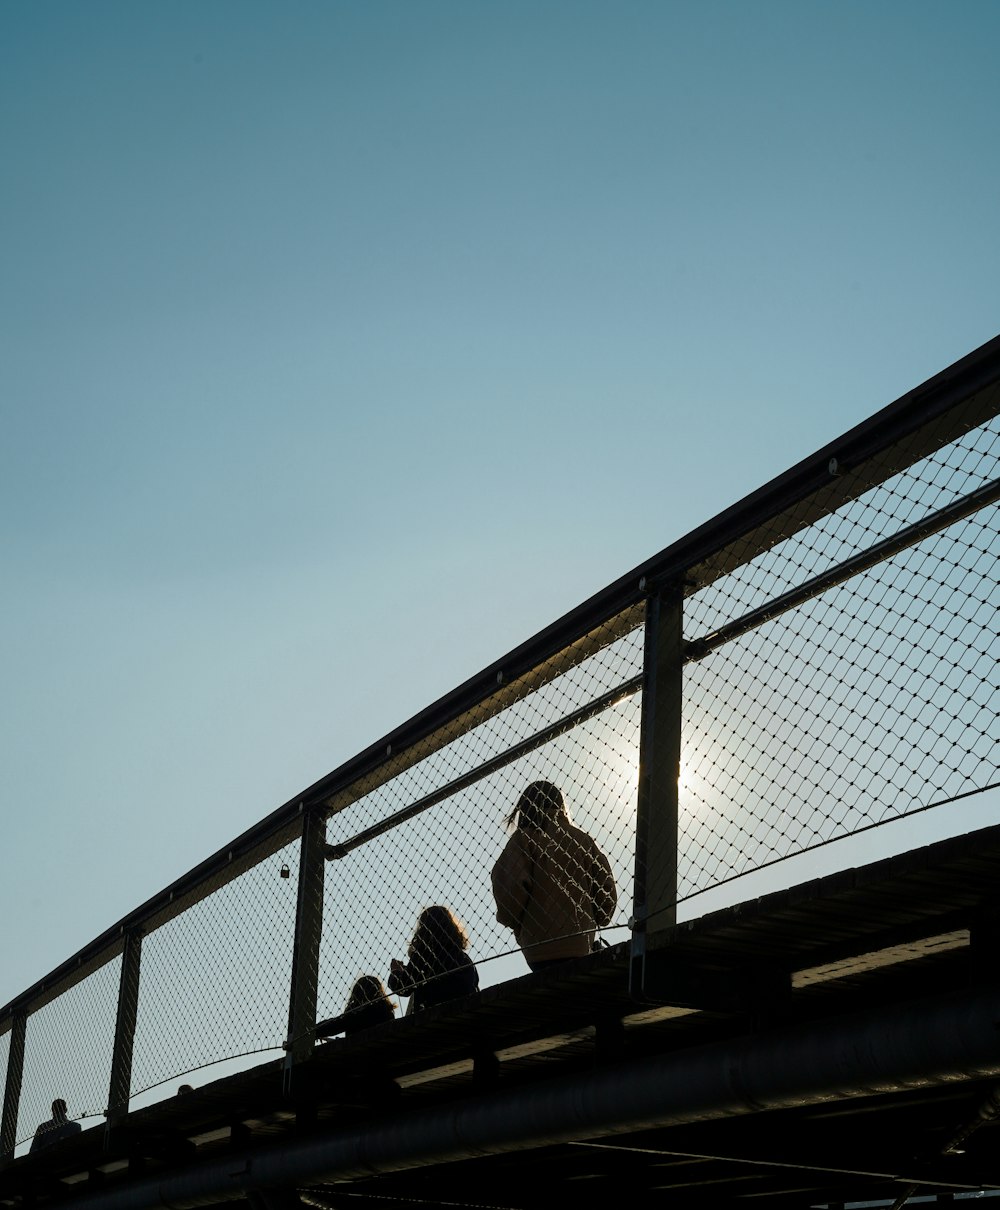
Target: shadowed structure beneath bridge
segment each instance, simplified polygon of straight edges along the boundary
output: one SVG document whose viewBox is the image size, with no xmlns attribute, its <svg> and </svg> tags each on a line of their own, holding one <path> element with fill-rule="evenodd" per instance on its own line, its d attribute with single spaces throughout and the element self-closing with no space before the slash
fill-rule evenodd
<svg viewBox="0 0 1000 1210">
<path fill-rule="evenodd" d="M 345 1192 L 414 1202 L 531 1207 L 549 1203 L 560 1184 L 571 1194 L 580 1181 L 607 1198 L 627 1179 L 631 1193 L 673 1190 L 672 1204 L 701 1207 L 766 1196 L 768 1205 L 809 1206 L 870 1199 L 892 1200 L 908 1186 L 923 1194 L 1000 1187 L 990 1098 L 1000 1075 L 1000 987 L 996 970 L 1000 825 L 764 897 L 664 931 L 647 957 L 659 1004 L 630 1000 L 625 946 L 319 1047 L 292 1101 L 283 1096 L 280 1063 L 220 1081 L 135 1114 L 107 1137 L 96 1127 L 48 1155 L 17 1159 L 0 1174 L 0 1202 L 16 1206 L 62 1204 L 84 1210 L 224 1204 L 284 1205 L 292 1197 L 341 1206 Z M 968 1125 L 961 1151 L 941 1152 Z"/>
</svg>

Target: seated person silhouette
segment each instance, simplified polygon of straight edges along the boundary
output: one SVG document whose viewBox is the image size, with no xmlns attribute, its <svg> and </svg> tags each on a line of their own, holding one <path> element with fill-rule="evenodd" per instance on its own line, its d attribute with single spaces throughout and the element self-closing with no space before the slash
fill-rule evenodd
<svg viewBox="0 0 1000 1210">
<path fill-rule="evenodd" d="M 421 911 L 408 951 L 408 962 L 393 958 L 388 983 L 390 990 L 401 996 L 413 998 L 407 1012 L 416 1011 L 479 991 L 478 972 L 467 952 L 468 938 L 463 928 L 446 906 L 434 905 Z"/>
<path fill-rule="evenodd" d="M 67 1116 L 67 1106 L 65 1100 L 58 1098 L 53 1101 L 51 1106 L 52 1118 L 40 1124 L 36 1130 L 28 1154 L 38 1151 L 74 1134 L 81 1132 L 82 1127 L 79 1122 L 69 1120 Z"/>
<path fill-rule="evenodd" d="M 350 1036 L 368 1028 L 394 1019 L 396 1006 L 389 998 L 380 980 L 374 975 L 362 975 L 354 984 L 343 1013 L 338 1016 L 317 1022 L 315 1034 L 319 1037 L 329 1037 L 341 1033 Z"/>
</svg>

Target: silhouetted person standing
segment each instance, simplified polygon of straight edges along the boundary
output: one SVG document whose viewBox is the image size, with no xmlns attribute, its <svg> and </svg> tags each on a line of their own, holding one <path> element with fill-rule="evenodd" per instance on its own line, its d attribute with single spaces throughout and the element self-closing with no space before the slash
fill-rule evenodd
<svg viewBox="0 0 1000 1210">
<path fill-rule="evenodd" d="M 535 781 L 525 789 L 507 822 L 518 825 L 491 872 L 498 921 L 512 929 L 532 971 L 591 952 L 597 929 L 610 923 L 617 903 L 617 889 L 609 861 L 591 837 L 571 824 L 560 789 L 548 781 Z"/>
<path fill-rule="evenodd" d="M 67 1106 L 65 1100 L 58 1098 L 51 1103 L 52 1118 L 38 1126 L 35 1133 L 29 1150 L 29 1154 L 45 1148 L 62 1139 L 80 1132 L 82 1128 L 79 1122 L 69 1120 L 67 1116 Z"/>
</svg>

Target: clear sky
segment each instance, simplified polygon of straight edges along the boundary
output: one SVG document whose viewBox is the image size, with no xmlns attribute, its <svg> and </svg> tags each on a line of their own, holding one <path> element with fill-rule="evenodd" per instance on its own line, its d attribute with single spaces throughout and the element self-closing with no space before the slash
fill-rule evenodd
<svg viewBox="0 0 1000 1210">
<path fill-rule="evenodd" d="M 0 1004 L 118 918 L 308 784 L 643 559 L 997 333 L 1000 6 L 990 0 L 529 3 L 7 1 L 0 9 L 0 409 L 2 835 Z"/>
</svg>

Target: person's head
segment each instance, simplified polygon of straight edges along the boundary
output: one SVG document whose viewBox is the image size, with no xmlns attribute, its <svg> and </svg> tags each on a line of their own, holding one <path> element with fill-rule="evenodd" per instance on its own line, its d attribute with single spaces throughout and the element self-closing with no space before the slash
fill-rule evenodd
<svg viewBox="0 0 1000 1210">
<path fill-rule="evenodd" d="M 389 1005 L 394 1011 L 395 1006 L 389 997 L 380 979 L 373 975 L 363 975 L 358 978 L 352 988 L 345 1011 L 349 1012 L 373 1004 L 383 1002 Z"/>
<path fill-rule="evenodd" d="M 420 914 L 410 947 L 411 955 L 419 950 L 426 952 L 457 949 L 464 950 L 468 945 L 468 938 L 463 928 L 448 908 L 442 905 L 434 905 L 424 909 Z"/>
<path fill-rule="evenodd" d="M 193 1093 L 194 1090 L 192 1085 L 188 1084 L 181 1084 L 178 1088 L 177 1095 L 187 1095 Z"/>
<path fill-rule="evenodd" d="M 67 1120 L 67 1105 L 64 1099 L 58 1098 L 52 1102 L 51 1108 L 53 1120 L 60 1123 Z"/>
<path fill-rule="evenodd" d="M 545 830 L 549 823 L 556 817 L 568 818 L 563 797 L 559 789 L 553 783 L 540 779 L 528 785 L 521 795 L 516 806 L 507 819 L 508 826 L 516 823 L 519 828 L 530 830 Z"/>
</svg>

